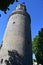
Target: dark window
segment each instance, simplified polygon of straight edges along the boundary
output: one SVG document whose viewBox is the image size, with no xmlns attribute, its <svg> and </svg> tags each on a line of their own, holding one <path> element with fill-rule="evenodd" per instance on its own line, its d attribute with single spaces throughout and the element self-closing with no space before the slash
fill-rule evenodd
<svg viewBox="0 0 43 65">
<path fill-rule="evenodd" d="M 15 22 L 12 23 L 15 24 Z"/>
</svg>

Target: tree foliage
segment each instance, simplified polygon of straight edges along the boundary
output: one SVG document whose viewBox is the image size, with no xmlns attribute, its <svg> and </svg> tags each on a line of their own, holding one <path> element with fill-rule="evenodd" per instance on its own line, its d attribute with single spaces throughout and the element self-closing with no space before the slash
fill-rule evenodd
<svg viewBox="0 0 43 65">
<path fill-rule="evenodd" d="M 12 5 L 15 1 L 18 2 L 18 0 L 0 0 L 0 10 L 4 12 L 6 15 L 7 8 L 9 11 L 9 8 L 8 8 L 11 3 Z"/>
<path fill-rule="evenodd" d="M 37 36 L 34 38 L 32 46 L 33 53 L 35 53 L 36 59 L 39 65 L 40 62 L 42 65 L 43 65 L 43 27 L 39 32 Z"/>
<path fill-rule="evenodd" d="M 35 53 L 37 52 L 37 48 L 38 42 L 38 35 L 33 39 L 32 44 L 32 52 Z"/>
</svg>

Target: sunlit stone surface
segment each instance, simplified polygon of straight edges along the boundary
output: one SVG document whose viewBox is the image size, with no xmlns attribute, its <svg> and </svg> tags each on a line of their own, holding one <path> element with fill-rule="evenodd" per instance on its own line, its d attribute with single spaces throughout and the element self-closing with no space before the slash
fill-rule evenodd
<svg viewBox="0 0 43 65">
<path fill-rule="evenodd" d="M 32 52 L 31 49 L 33 49 L 31 48 L 31 20 L 30 20 L 30 15 L 27 13 L 27 11 L 26 11 L 26 6 L 24 4 L 20 4 L 16 7 L 16 10 L 12 12 L 11 15 L 9 16 L 8 24 L 7 24 L 6 30 L 5 30 L 5 33 L 3 38 L 2 48 L 0 49 L 0 65 L 8 65 L 7 63 L 9 63 L 9 65 L 32 65 Z M 14 57 L 14 62 L 12 60 L 13 60 Z M 9 58 L 10 58 L 10 61 Z M 12 62 L 11 62 L 12 61 Z"/>
</svg>

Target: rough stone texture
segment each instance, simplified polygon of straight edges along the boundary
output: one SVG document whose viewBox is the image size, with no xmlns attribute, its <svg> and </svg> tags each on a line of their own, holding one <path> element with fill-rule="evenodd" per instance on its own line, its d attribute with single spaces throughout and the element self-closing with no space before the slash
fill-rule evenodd
<svg viewBox="0 0 43 65">
<path fill-rule="evenodd" d="M 16 50 L 23 59 L 22 59 L 24 64 L 20 64 L 23 65 L 32 65 L 32 57 L 31 44 L 31 23 L 29 14 L 26 12 L 26 9 L 24 5 L 21 4 L 19 5 L 18 6 L 14 12 L 13 11 L 9 18 L 7 27 L 6 28 L 5 34 L 3 40 L 3 46 L 1 50 L 0 51 L 0 59 L 3 59 L 3 63 L 2 64 L 0 64 L 1 65 L 3 64 L 4 65 L 7 65 L 5 64 L 4 64 L 5 62 L 4 61 L 6 60 L 4 59 L 9 59 L 8 52 L 8 50 L 13 51 L 11 50 Z"/>
</svg>

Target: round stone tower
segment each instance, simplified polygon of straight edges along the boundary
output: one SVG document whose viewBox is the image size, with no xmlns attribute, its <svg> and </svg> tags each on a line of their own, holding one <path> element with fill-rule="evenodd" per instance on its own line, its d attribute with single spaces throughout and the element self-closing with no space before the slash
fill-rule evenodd
<svg viewBox="0 0 43 65">
<path fill-rule="evenodd" d="M 9 58 L 12 54 L 15 57 L 16 61 L 14 61 L 16 63 L 12 65 L 32 65 L 32 51 L 31 52 L 32 48 L 31 47 L 32 44 L 31 44 L 31 19 L 30 19 L 30 15 L 27 13 L 27 11 L 26 11 L 26 6 L 24 4 L 19 4 L 16 8 L 16 10 L 11 13 L 11 15 L 9 16 L 8 24 L 6 28 L 5 34 L 3 39 L 3 44 L 2 44 L 3 45 L 0 51 L 0 58 L 2 62 L 1 64 L 3 63 L 4 65 L 6 64 L 4 64 L 7 61 L 9 64 L 10 65 L 10 61 L 9 61 Z M 14 55 L 15 55 L 15 56 Z M 3 60 L 3 61 L 2 60 Z M 9 61 L 9 62 L 8 61 Z M 12 62 L 13 62 L 13 61 Z"/>
</svg>

